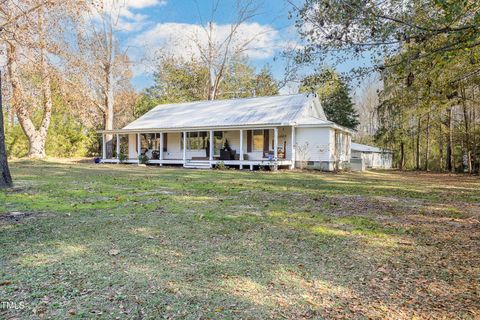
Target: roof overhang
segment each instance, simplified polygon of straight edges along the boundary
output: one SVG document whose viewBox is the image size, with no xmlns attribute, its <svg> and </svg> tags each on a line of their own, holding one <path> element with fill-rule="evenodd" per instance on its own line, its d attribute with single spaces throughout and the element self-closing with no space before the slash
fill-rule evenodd
<svg viewBox="0 0 480 320">
<path fill-rule="evenodd" d="M 355 131 L 345 127 L 340 126 L 332 122 L 321 124 L 297 124 L 293 122 L 289 123 L 280 123 L 258 124 L 239 125 L 231 126 L 207 126 L 185 127 L 156 128 L 125 129 L 101 130 L 96 131 L 101 134 L 122 134 L 149 133 L 172 132 L 195 131 L 224 130 L 236 130 L 245 129 L 250 130 L 270 128 L 279 127 L 293 127 L 304 128 L 302 127 L 313 128 L 320 127 L 327 128 L 331 128 L 347 132 L 351 134 L 355 134 Z"/>
<path fill-rule="evenodd" d="M 196 131 L 222 130 L 229 130 L 252 129 L 261 129 L 278 127 L 287 126 L 293 126 L 296 124 L 290 123 L 272 123 L 268 124 L 250 124 L 246 125 L 224 126 L 206 126 L 184 127 L 155 128 L 126 129 L 100 130 L 96 132 L 106 134 L 117 134 L 140 133 L 148 133 L 171 132 Z"/>
<path fill-rule="evenodd" d="M 346 127 L 344 127 L 332 122 L 328 123 L 322 124 L 300 124 L 296 126 L 299 127 L 307 127 L 312 128 L 319 127 L 323 127 L 334 128 L 332 129 L 343 131 L 351 134 L 355 134 L 356 132 L 356 131 Z"/>
<path fill-rule="evenodd" d="M 381 149 L 381 148 L 378 150 L 363 150 L 357 149 L 352 147 L 351 150 L 355 152 L 366 153 L 366 154 L 381 153 L 395 153 L 391 150 L 387 149 Z"/>
</svg>

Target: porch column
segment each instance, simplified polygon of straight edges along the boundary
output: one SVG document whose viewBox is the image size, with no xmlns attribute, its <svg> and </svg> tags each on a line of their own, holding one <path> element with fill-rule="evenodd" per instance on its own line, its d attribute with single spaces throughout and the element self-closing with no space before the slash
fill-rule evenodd
<svg viewBox="0 0 480 320">
<path fill-rule="evenodd" d="M 120 136 L 117 132 L 116 146 L 117 160 L 120 161 Z"/>
<path fill-rule="evenodd" d="M 137 133 L 137 157 L 138 163 L 140 163 L 140 159 L 139 158 L 141 155 L 141 138 L 140 133 Z"/>
<path fill-rule="evenodd" d="M 209 161 L 213 161 L 214 151 L 214 132 L 215 131 L 211 130 L 209 132 L 209 141 L 210 139 L 209 148 Z"/>
<path fill-rule="evenodd" d="M 274 160 L 277 160 L 278 158 L 278 129 L 276 126 L 274 129 Z"/>
<path fill-rule="evenodd" d="M 163 159 L 164 140 L 164 137 L 163 132 L 160 132 L 160 139 L 159 156 L 159 160 L 162 161 Z M 162 166 L 162 163 L 160 163 L 160 166 Z"/>
<path fill-rule="evenodd" d="M 105 134 L 102 134 L 102 159 L 106 159 L 106 147 Z"/>
<path fill-rule="evenodd" d="M 243 143 L 243 129 L 240 129 L 240 154 L 239 158 L 241 162 L 242 161 L 244 160 Z M 239 168 L 242 169 L 243 169 L 243 164 L 240 164 Z"/>
<path fill-rule="evenodd" d="M 186 162 L 186 141 L 187 143 L 186 134 L 187 134 L 184 130 L 183 135 L 183 163 L 185 166 Z"/>
<path fill-rule="evenodd" d="M 293 125 L 291 128 L 291 158 L 292 164 L 290 167 L 290 169 L 294 169 L 295 167 L 296 152 L 295 145 L 296 141 L 295 134 L 295 128 Z"/>
</svg>

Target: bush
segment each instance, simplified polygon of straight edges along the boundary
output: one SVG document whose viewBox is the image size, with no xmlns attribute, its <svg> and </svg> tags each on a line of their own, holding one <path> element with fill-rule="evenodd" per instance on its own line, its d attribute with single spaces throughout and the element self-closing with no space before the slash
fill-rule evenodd
<svg viewBox="0 0 480 320">
<path fill-rule="evenodd" d="M 227 168 L 224 162 L 222 161 L 218 162 L 215 165 L 215 169 L 220 170 L 227 170 Z"/>
<path fill-rule="evenodd" d="M 149 163 L 149 159 L 147 155 L 143 154 L 138 157 L 138 158 L 141 164 L 147 164 Z"/>
<path fill-rule="evenodd" d="M 121 152 L 120 151 L 119 159 L 120 163 L 124 163 L 128 158 L 128 157 L 125 153 Z"/>
</svg>

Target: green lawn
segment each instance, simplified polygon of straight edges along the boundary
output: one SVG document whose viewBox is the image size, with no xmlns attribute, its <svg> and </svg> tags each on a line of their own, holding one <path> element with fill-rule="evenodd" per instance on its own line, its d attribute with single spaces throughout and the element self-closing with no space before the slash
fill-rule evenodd
<svg viewBox="0 0 480 320">
<path fill-rule="evenodd" d="M 60 318 L 153 319 L 159 317 L 197 319 L 231 319 L 286 318 L 290 319 L 347 318 L 445 318 L 474 319 L 480 317 L 480 179 L 476 177 L 433 174 L 386 172 L 332 174 L 312 172 L 201 171 L 170 168 L 17 161 L 11 164 L 15 188 L 0 195 L 0 318 Z M 5 302 L 16 302 L 17 309 L 6 308 Z"/>
</svg>

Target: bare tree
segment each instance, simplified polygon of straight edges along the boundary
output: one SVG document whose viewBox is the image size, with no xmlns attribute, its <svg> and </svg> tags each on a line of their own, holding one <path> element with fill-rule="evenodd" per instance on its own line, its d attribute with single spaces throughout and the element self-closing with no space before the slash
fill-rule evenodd
<svg viewBox="0 0 480 320">
<path fill-rule="evenodd" d="M 88 28 L 84 28 L 78 31 L 78 51 L 75 59 L 72 59 L 74 67 L 72 70 L 76 70 L 76 72 L 74 84 L 96 109 L 100 113 L 103 123 L 104 130 L 112 130 L 114 126 L 115 97 L 119 91 L 128 86 L 126 84 L 132 76 L 130 69 L 130 62 L 125 49 L 122 53 L 120 49 L 117 33 L 119 25 L 120 12 L 124 4 L 116 0 L 110 2 L 108 10 L 103 7 L 97 8 L 95 15 L 89 18 L 90 23 Z M 106 140 L 107 157 L 111 157 L 113 153 L 113 135 L 107 133 Z"/>
<path fill-rule="evenodd" d="M 14 9 L 12 1 L 3 1 L 0 5 L 0 45 L 4 46 L 12 43 L 15 39 L 15 31 L 20 29 L 18 23 L 19 20 L 26 19 L 48 3 L 47 1 L 43 1 L 36 3 L 25 3 L 23 7 L 18 5 Z M 2 82 L 1 80 L 2 74 L 0 74 L 0 188 L 11 187 L 13 184 L 9 168 L 5 145 L 4 125 L 3 116 L 3 101 Z M 10 42 L 5 41 L 10 39 Z"/>
<path fill-rule="evenodd" d="M 12 180 L 8 164 L 7 153 L 6 154 L 5 141 L 4 128 L 3 113 L 2 94 L 1 90 L 2 86 L 2 74 L 0 71 L 0 189 L 2 188 L 11 187 L 13 183 Z"/>
<path fill-rule="evenodd" d="M 201 20 L 203 35 L 196 34 L 193 39 L 202 61 L 207 67 L 209 73 L 208 84 L 208 100 L 215 100 L 217 96 L 219 86 L 222 81 L 226 68 L 232 59 L 237 58 L 245 52 L 256 38 L 266 31 L 254 35 L 246 39 L 241 39 L 241 27 L 253 18 L 258 14 L 259 8 L 252 0 L 236 0 L 236 16 L 234 21 L 231 25 L 229 31 L 225 37 L 219 40 L 216 33 L 217 25 L 213 22 L 218 9 L 219 1 L 217 0 L 213 2 L 210 19 L 205 23 Z M 203 37 L 206 36 L 206 44 L 205 42 Z"/>
<path fill-rule="evenodd" d="M 360 125 L 359 123 L 358 132 L 359 138 L 367 137 L 371 138 L 375 134 L 378 125 L 377 108 L 379 102 L 378 95 L 378 91 L 380 87 L 379 80 L 375 77 L 371 77 L 366 79 L 357 97 L 356 102 L 356 109 L 358 110 Z"/>
<path fill-rule="evenodd" d="M 46 56 L 46 44 L 44 23 L 45 21 L 45 15 L 44 8 L 40 7 L 37 11 L 37 23 L 32 23 L 32 29 L 36 25 L 36 41 L 29 44 L 30 59 L 38 63 L 38 69 L 34 68 L 33 72 L 38 72 L 40 75 L 40 92 L 41 98 L 36 101 L 33 101 L 37 99 L 24 99 L 27 93 L 21 80 L 21 75 L 18 66 L 19 56 L 16 44 L 11 41 L 8 42 L 7 51 L 9 76 L 12 83 L 13 91 L 13 104 L 18 119 L 29 141 L 29 157 L 40 158 L 45 157 L 45 143 L 50 122 L 52 110 L 52 106 L 51 79 L 48 62 Z M 32 118 L 32 112 L 30 112 L 28 102 L 32 102 L 37 105 L 35 109 L 43 110 L 43 116 L 40 124 L 37 129 Z"/>
<path fill-rule="evenodd" d="M 5 21 L 1 41 L 6 47 L 8 77 L 12 92 L 10 104 L 29 142 L 29 148 L 28 157 L 43 158 L 45 154 L 45 144 L 52 114 L 52 77 L 55 67 L 51 57 L 58 56 L 61 49 L 56 40 L 64 30 L 66 21 L 75 19 L 84 8 L 85 1 L 67 0 L 61 3 L 43 0 L 19 1 L 4 1 L 0 6 L 0 11 L 4 16 Z M 38 123 L 32 119 L 41 113 L 41 118 Z"/>
</svg>

